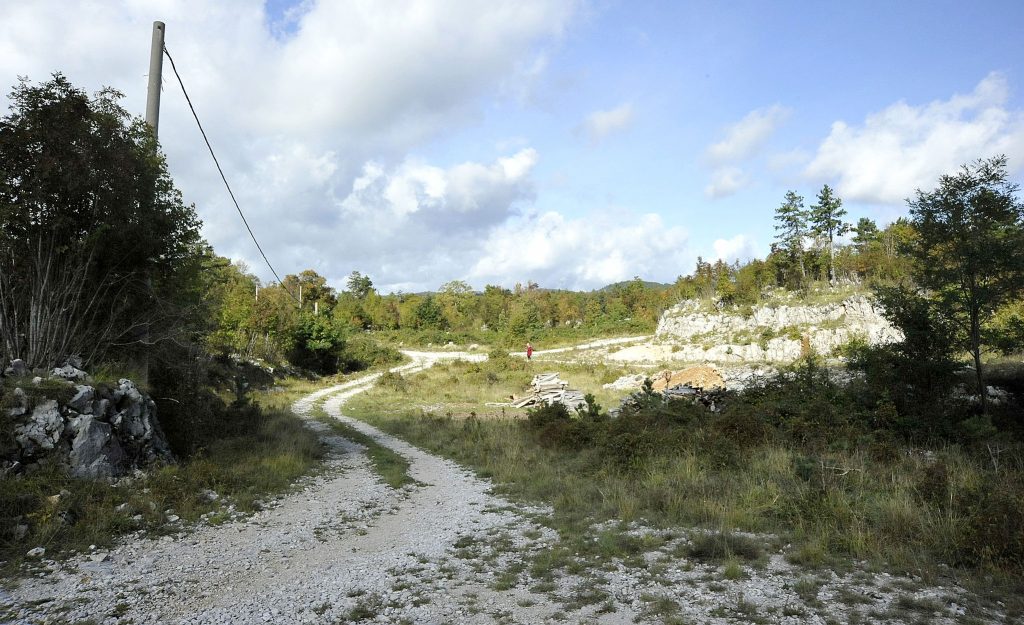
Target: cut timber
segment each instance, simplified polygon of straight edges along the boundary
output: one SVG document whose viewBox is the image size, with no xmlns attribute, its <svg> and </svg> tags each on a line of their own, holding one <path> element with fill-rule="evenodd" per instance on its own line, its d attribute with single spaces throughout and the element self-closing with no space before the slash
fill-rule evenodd
<svg viewBox="0 0 1024 625">
<path fill-rule="evenodd" d="M 537 374 L 531 382 L 531 394 L 514 402 L 513 406 L 520 408 L 536 405 L 561 403 L 568 408 L 573 409 L 585 404 L 584 394 L 580 391 L 567 389 L 569 383 L 559 378 L 558 372 Z"/>
</svg>

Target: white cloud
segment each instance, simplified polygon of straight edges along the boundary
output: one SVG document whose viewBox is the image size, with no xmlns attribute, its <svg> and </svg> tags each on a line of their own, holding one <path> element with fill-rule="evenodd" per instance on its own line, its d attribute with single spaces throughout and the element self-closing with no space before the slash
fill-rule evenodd
<svg viewBox="0 0 1024 625">
<path fill-rule="evenodd" d="M 901 101 L 867 117 L 859 127 L 837 120 L 803 173 L 815 181 L 836 181 L 836 189 L 841 196 L 853 200 L 882 203 L 900 203 L 917 189 L 933 189 L 940 175 L 954 172 L 964 163 L 1001 154 L 1009 155 L 1011 167 L 1020 167 L 1024 162 L 1024 111 L 1007 109 L 1008 87 L 1006 77 L 999 73 L 991 73 L 981 81 L 971 93 L 914 107 Z"/>
<path fill-rule="evenodd" d="M 749 181 L 749 177 L 738 167 L 727 166 L 716 168 L 712 173 L 712 180 L 710 184 L 705 187 L 705 195 L 710 198 L 715 199 L 726 197 L 733 194 L 738 190 L 744 187 Z"/>
<path fill-rule="evenodd" d="M 613 214 L 599 215 L 574 220 L 556 212 L 528 215 L 496 227 L 481 247 L 481 257 L 472 267 L 468 277 L 475 283 L 492 281 L 505 282 L 510 275 L 533 280 L 544 286 L 562 288 L 589 289 L 641 275 L 653 280 L 671 281 L 693 263 L 694 255 L 687 245 L 688 235 L 681 227 L 669 227 L 655 214 L 633 215 L 627 212 L 618 211 Z"/>
<path fill-rule="evenodd" d="M 762 147 L 776 130 L 789 116 L 790 110 L 778 104 L 767 108 L 753 110 L 737 122 L 727 127 L 724 140 L 710 146 L 706 153 L 708 159 L 715 164 L 732 163 L 750 158 Z"/>
<path fill-rule="evenodd" d="M 713 246 L 715 257 L 731 263 L 737 260 L 744 261 L 754 258 L 758 256 L 758 249 L 756 244 L 748 235 L 740 234 L 728 239 L 718 239 L 714 241 Z"/>
<path fill-rule="evenodd" d="M 749 184 L 750 178 L 738 165 L 754 157 L 777 129 L 789 116 L 790 110 L 780 105 L 774 105 L 770 107 L 751 111 L 740 120 L 726 128 L 724 139 L 708 147 L 705 154 L 707 161 L 712 164 L 711 181 L 705 188 L 705 195 L 713 200 L 729 196 Z"/>
<path fill-rule="evenodd" d="M 458 240 L 468 231 L 480 239 L 534 196 L 531 174 L 537 153 L 525 148 L 495 161 L 442 167 L 408 157 L 426 142 L 481 115 L 488 98 L 515 97 L 517 81 L 533 81 L 546 70 L 545 48 L 556 42 L 578 12 L 579 0 L 400 0 L 392 2 L 302 1 L 272 24 L 262 3 L 249 0 L 70 1 L 35 0 L 5 5 L 0 23 L 0 78 L 11 84 L 19 74 L 40 82 L 57 69 L 90 93 L 107 84 L 128 94 L 123 103 L 129 111 L 143 112 L 152 21 L 167 22 L 167 43 L 233 187 L 263 247 L 282 273 L 311 267 L 339 281 L 356 267 L 383 284 L 413 283 L 432 288 L 471 265 L 478 248 Z M 261 275 L 269 274 L 236 216 L 165 60 L 160 136 L 172 175 L 188 202 L 195 202 L 205 224 L 203 233 L 219 253 L 244 260 Z M 6 109 L 5 88 L 0 109 Z"/>
<path fill-rule="evenodd" d="M 633 105 L 627 102 L 613 109 L 596 111 L 587 116 L 580 128 L 591 142 L 598 143 L 612 133 L 626 129 L 632 122 L 634 116 Z"/>
</svg>

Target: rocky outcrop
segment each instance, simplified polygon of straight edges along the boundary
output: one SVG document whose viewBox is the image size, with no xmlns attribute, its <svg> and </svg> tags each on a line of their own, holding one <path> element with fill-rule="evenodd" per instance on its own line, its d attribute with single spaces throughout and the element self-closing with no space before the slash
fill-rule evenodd
<svg viewBox="0 0 1024 625">
<path fill-rule="evenodd" d="M 155 403 L 130 380 L 120 379 L 117 386 L 78 384 L 68 380 L 86 380 L 85 374 L 75 367 L 67 366 L 54 371 L 47 384 L 42 386 L 39 380 L 8 378 L 6 385 L 10 392 L 4 403 L 13 426 L 13 444 L 5 446 L 3 461 L 12 466 L 23 466 L 27 471 L 42 464 L 61 464 L 73 477 L 94 478 L 116 477 L 159 460 L 168 461 L 172 459 L 169 447 L 157 420 Z"/>
<path fill-rule="evenodd" d="M 655 341 L 664 347 L 673 360 L 723 362 L 791 362 L 810 352 L 827 356 L 854 339 L 862 339 L 873 345 L 890 343 L 902 340 L 902 335 L 882 316 L 879 308 L 866 296 L 855 296 L 840 302 L 820 305 L 786 305 L 757 307 L 748 315 L 728 312 L 710 313 L 701 311 L 699 303 L 687 300 L 663 314 L 657 329 Z"/>
</svg>

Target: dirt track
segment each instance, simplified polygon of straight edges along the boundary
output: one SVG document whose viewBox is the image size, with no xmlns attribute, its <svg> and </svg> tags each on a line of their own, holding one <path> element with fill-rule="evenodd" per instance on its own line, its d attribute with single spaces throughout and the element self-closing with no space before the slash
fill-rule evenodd
<svg viewBox="0 0 1024 625">
<path fill-rule="evenodd" d="M 740 579 L 723 580 L 718 566 L 682 561 L 675 550 L 688 540 L 686 531 L 643 556 L 652 566 L 619 563 L 598 572 L 582 565 L 573 572 L 562 570 L 546 586 L 528 573 L 534 560 L 558 540 L 556 534 L 531 520 L 548 511 L 515 506 L 489 493 L 491 485 L 462 468 L 342 415 L 345 399 L 372 386 L 379 373 L 313 393 L 295 404 L 296 413 L 308 415 L 320 402 L 329 415 L 346 422 L 407 458 L 416 484 L 395 490 L 379 482 L 360 446 L 331 434 L 325 425 L 311 420 L 330 448 L 324 472 L 304 482 L 301 489 L 251 517 L 217 526 L 206 525 L 161 538 L 131 537 L 110 552 L 49 564 L 50 571 L 0 595 L 0 620 L 16 623 L 304 623 L 331 624 L 353 622 L 404 623 L 602 623 L 663 622 L 667 614 L 650 611 L 653 597 L 672 602 L 688 620 L 715 623 L 743 622 L 750 609 L 774 623 L 825 623 L 825 616 L 847 621 L 851 609 L 834 603 L 841 591 L 855 592 L 881 615 L 903 595 L 890 575 L 859 572 L 815 577 L 818 589 L 808 609 L 794 582 L 805 575 L 774 553 L 762 569 L 749 568 Z M 962 588 L 920 586 L 914 597 L 938 606 L 929 623 L 956 623 L 963 612 Z M 483 358 L 465 353 L 407 353 L 414 361 L 395 370 L 410 373 L 447 358 Z M 639 535 L 652 532 L 637 526 L 632 532 Z"/>
</svg>

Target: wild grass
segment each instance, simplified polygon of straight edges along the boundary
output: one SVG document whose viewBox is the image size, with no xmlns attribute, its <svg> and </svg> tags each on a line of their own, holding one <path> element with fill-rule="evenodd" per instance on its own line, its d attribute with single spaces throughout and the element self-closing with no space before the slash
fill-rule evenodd
<svg viewBox="0 0 1024 625">
<path fill-rule="evenodd" d="M 404 457 L 379 443 L 369 436 L 348 425 L 330 417 L 321 409 L 317 409 L 314 413 L 319 421 L 327 425 L 337 434 L 366 448 L 366 452 L 375 471 L 386 484 L 393 488 L 400 488 L 405 485 L 415 483 L 414 479 L 408 473 L 409 463 Z"/>
<path fill-rule="evenodd" d="M 577 364 L 531 361 L 507 357 L 485 363 L 458 361 L 437 364 L 427 371 L 409 376 L 389 373 L 379 381 L 376 388 L 352 398 L 346 406 L 361 413 L 372 412 L 376 415 L 406 415 L 411 413 L 426 415 L 450 415 L 457 419 L 526 418 L 527 408 L 487 405 L 509 403 L 511 397 L 520 398 L 529 394 L 529 382 L 539 373 L 558 371 L 569 387 L 593 394 L 599 404 L 609 407 L 617 404 L 628 392 L 603 389 L 601 385 L 615 380 L 626 372 L 624 368 L 598 364 Z"/>
<path fill-rule="evenodd" d="M 1010 502 L 1024 496 L 1024 450 L 1019 443 L 1005 443 L 998 470 L 983 450 L 949 442 L 913 445 L 884 437 L 859 439 L 824 416 L 804 424 L 799 412 L 778 427 L 739 413 L 695 414 L 692 408 L 662 407 L 660 416 L 606 421 L 590 427 L 570 417 L 565 430 L 536 429 L 517 418 L 481 418 L 481 400 L 525 381 L 531 371 L 495 369 L 503 363 L 462 364 L 427 371 L 407 379 L 408 387 L 397 400 L 387 389 L 372 390 L 347 404 L 349 413 L 412 443 L 458 461 L 495 480 L 499 491 L 513 498 L 550 504 L 554 510 L 553 525 L 568 539 L 585 536 L 592 523 L 612 519 L 624 521 L 641 520 L 660 527 L 701 526 L 728 537 L 738 530 L 776 534 L 789 543 L 788 560 L 811 569 L 864 559 L 894 571 L 936 576 L 940 565 L 947 565 L 965 579 L 1000 578 L 1002 599 L 1023 589 L 1024 567 L 1019 549 L 1024 532 Z M 743 545 L 707 548 L 724 560 L 751 557 Z M 595 369 L 580 387 L 590 392 L 608 371 Z M 562 377 L 577 380 L 568 368 Z"/>
</svg>

